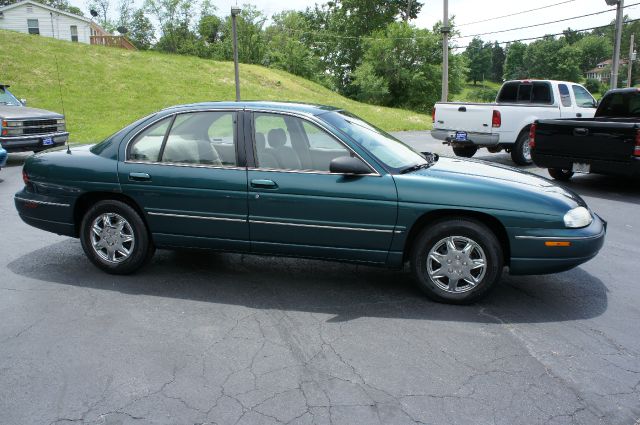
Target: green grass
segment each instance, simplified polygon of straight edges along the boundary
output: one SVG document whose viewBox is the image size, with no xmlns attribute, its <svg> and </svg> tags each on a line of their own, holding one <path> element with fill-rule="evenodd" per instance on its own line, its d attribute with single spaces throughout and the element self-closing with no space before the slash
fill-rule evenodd
<svg viewBox="0 0 640 425">
<path fill-rule="evenodd" d="M 233 100 L 235 96 L 233 63 L 208 60 L 186 56 L 172 55 L 155 52 L 135 52 L 99 46 L 92 46 L 0 30 L 0 82 L 12 85 L 11 91 L 19 98 L 27 98 L 29 106 L 62 112 L 56 65 L 56 56 L 59 65 L 63 101 L 72 142 L 89 142 L 98 141 L 140 117 L 171 105 L 204 101 Z M 405 110 L 368 105 L 347 99 L 313 82 L 281 71 L 254 65 L 240 65 L 242 99 L 258 100 L 297 101 L 325 104 L 347 109 L 387 131 L 430 129 L 431 116 Z"/>
<path fill-rule="evenodd" d="M 474 93 L 483 88 L 483 86 L 496 92 L 500 89 L 502 83 L 496 83 L 489 81 L 485 81 L 483 82 L 478 82 L 475 86 L 471 83 L 466 84 L 461 93 L 456 94 L 451 96 L 452 101 L 459 102 L 486 102 L 487 100 L 478 98 Z M 492 98 L 491 102 L 494 100 Z"/>
</svg>

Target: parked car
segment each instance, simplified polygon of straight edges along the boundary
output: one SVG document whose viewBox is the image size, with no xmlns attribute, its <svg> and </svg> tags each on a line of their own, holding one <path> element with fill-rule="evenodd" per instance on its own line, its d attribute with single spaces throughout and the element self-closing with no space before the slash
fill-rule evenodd
<svg viewBox="0 0 640 425">
<path fill-rule="evenodd" d="M 191 247 L 259 254 L 320 258 L 400 268 L 408 261 L 419 287 L 434 300 L 466 304 L 484 295 L 497 282 L 506 264 L 512 274 L 541 274 L 568 270 L 594 257 L 603 244 L 606 225 L 579 196 L 540 177 L 503 166 L 418 153 L 396 139 L 346 111 L 324 106 L 270 102 L 213 102 L 171 107 L 137 121 L 96 145 L 52 150 L 27 158 L 23 170 L 24 188 L 15 195 L 15 205 L 24 222 L 48 231 L 79 238 L 86 255 L 98 267 L 109 273 L 124 274 L 136 271 L 152 257 L 155 248 Z"/>
<path fill-rule="evenodd" d="M 6 164 L 8 158 L 8 154 L 7 151 L 0 146 L 0 169 L 4 167 Z"/>
<path fill-rule="evenodd" d="M 539 120 L 531 127 L 530 144 L 533 160 L 539 167 L 546 168 L 552 177 L 559 180 L 568 180 L 576 173 L 592 173 L 628 176 L 640 176 L 640 90 L 635 88 L 611 90 L 605 94 L 595 114 L 595 118 L 587 119 L 555 120 Z"/>
<path fill-rule="evenodd" d="M 479 148 L 487 148 L 489 152 L 495 153 L 505 150 L 511 153 L 512 160 L 519 165 L 531 164 L 528 139 L 530 126 L 536 119 L 558 118 L 593 117 L 597 103 L 589 91 L 580 84 L 562 81 L 540 80 L 516 80 L 504 82 L 498 94 L 495 103 L 476 103 L 440 102 L 435 104 L 433 112 L 434 124 L 432 134 L 434 138 L 439 139 L 452 146 L 455 155 L 462 157 L 472 157 Z"/>
<path fill-rule="evenodd" d="M 26 107 L 26 100 L 18 100 L 8 89 L 8 85 L 0 84 L 0 145 L 9 152 L 38 151 L 61 145 L 67 142 L 69 134 L 66 130 L 64 115 L 41 109 Z"/>
</svg>

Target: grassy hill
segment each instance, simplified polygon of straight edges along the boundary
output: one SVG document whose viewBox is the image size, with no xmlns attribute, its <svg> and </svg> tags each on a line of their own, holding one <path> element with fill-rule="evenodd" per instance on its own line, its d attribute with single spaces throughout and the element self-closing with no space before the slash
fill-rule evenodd
<svg viewBox="0 0 640 425">
<path fill-rule="evenodd" d="M 19 98 L 27 98 L 29 105 L 62 112 L 55 58 L 59 63 L 63 101 L 72 142 L 98 141 L 136 119 L 159 109 L 176 104 L 204 101 L 231 100 L 235 98 L 233 63 L 152 52 L 132 52 L 119 49 L 80 44 L 0 30 L 0 82 L 12 85 L 11 91 Z M 240 64 L 241 98 L 256 100 L 300 101 L 332 105 L 347 109 L 386 130 L 430 129 L 432 117 L 405 110 L 372 106 L 347 99 L 311 81 L 280 71 L 258 66 Z"/>
</svg>

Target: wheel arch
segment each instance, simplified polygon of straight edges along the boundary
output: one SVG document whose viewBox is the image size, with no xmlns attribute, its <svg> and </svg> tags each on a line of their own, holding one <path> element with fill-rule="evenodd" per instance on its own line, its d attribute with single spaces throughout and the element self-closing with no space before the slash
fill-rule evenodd
<svg viewBox="0 0 640 425">
<path fill-rule="evenodd" d="M 447 209 L 439 209 L 425 213 L 414 222 L 409 231 L 404 245 L 403 258 L 403 262 L 408 260 L 416 238 L 423 229 L 438 221 L 459 218 L 465 218 L 480 222 L 489 228 L 497 238 L 502 249 L 505 265 L 509 265 L 510 261 L 510 246 L 509 239 L 505 226 L 496 218 L 488 214 L 476 211 L 469 210 Z"/>
<path fill-rule="evenodd" d="M 145 214 L 140 206 L 130 197 L 121 193 L 107 192 L 89 192 L 80 196 L 76 201 L 74 205 L 73 217 L 74 221 L 76 238 L 80 233 L 80 227 L 83 217 L 89 209 L 97 202 L 105 200 L 114 200 L 122 202 L 128 205 L 136 211 L 144 223 L 151 238 L 151 235 Z"/>
</svg>

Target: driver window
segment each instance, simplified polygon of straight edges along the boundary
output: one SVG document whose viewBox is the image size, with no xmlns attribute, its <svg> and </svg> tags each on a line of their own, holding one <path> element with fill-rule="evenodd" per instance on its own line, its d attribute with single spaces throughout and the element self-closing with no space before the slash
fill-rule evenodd
<svg viewBox="0 0 640 425">
<path fill-rule="evenodd" d="M 178 114 L 171 128 L 162 153 L 161 162 L 179 164 L 188 164 L 218 166 L 236 166 L 236 153 L 234 139 L 234 112 L 198 112 L 194 113 Z"/>
<path fill-rule="evenodd" d="M 576 101 L 577 106 L 585 108 L 596 108 L 596 103 L 594 99 L 587 90 L 580 86 L 574 85 L 572 87 Z"/>
</svg>

